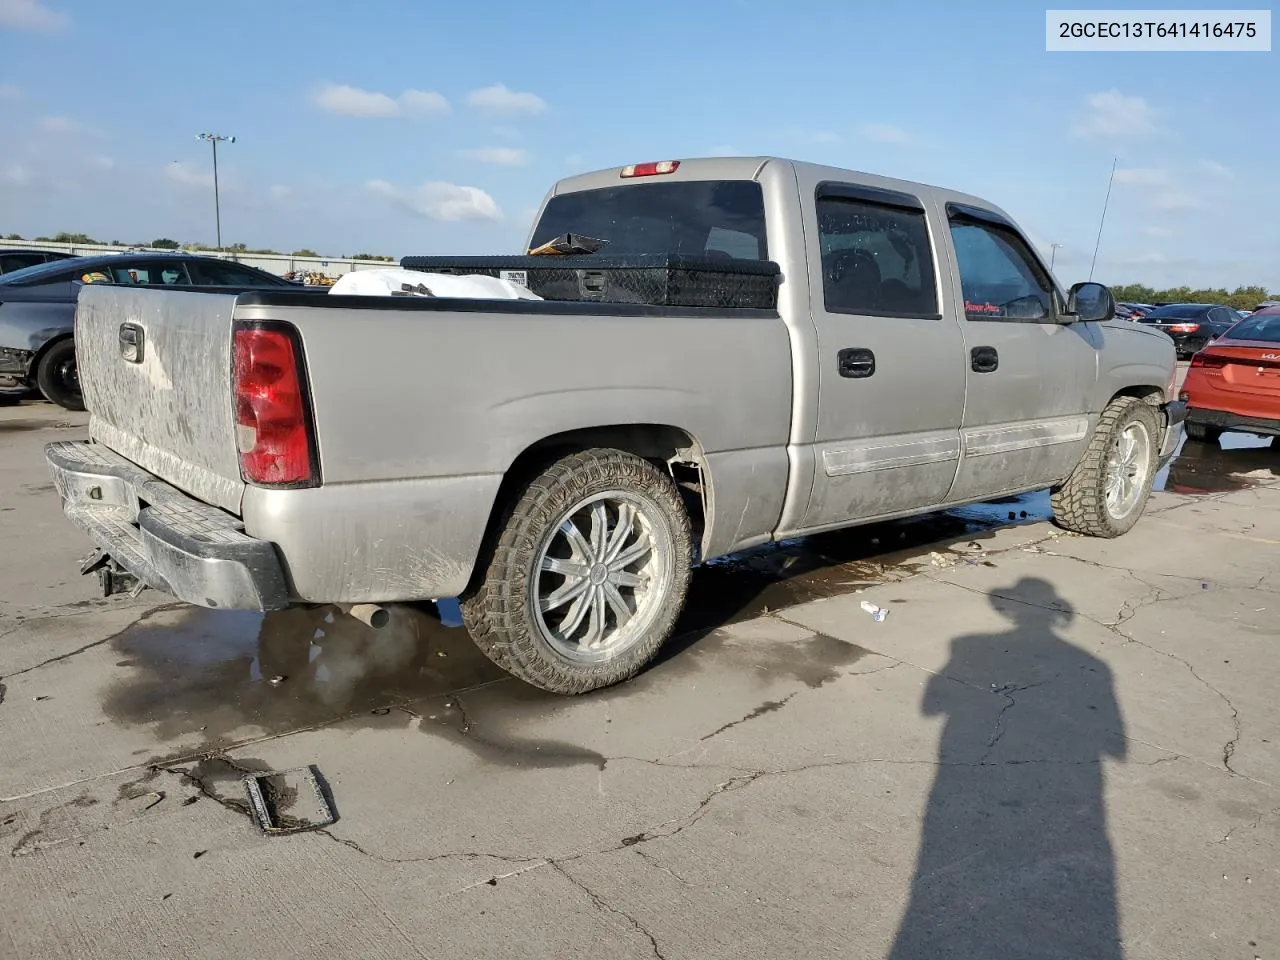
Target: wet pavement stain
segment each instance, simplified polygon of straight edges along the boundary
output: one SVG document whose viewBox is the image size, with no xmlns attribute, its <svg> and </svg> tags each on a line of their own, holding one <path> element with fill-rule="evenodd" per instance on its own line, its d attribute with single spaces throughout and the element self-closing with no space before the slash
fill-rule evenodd
<svg viewBox="0 0 1280 960">
<path fill-rule="evenodd" d="M 602 755 L 570 743 L 532 739 L 519 734 L 530 716 L 574 702 L 513 681 L 481 653 L 467 636 L 456 600 L 432 605 L 392 605 L 392 623 L 378 632 L 331 608 L 299 608 L 266 614 L 183 607 L 159 611 L 111 640 L 119 673 L 104 691 L 103 708 L 113 722 L 149 729 L 161 746 L 151 763 L 219 752 L 250 736 L 273 735 L 348 720 L 382 728 L 416 724 L 423 732 L 464 746 L 486 763 L 525 767 L 604 766 Z M 713 562 L 695 572 L 686 611 L 655 664 L 636 679 L 591 696 L 635 697 L 674 674 L 715 664 L 769 678 L 791 678 L 813 689 L 833 682 L 868 651 L 821 634 L 793 644 L 738 643 L 717 628 L 773 610 L 912 575 L 923 548 L 1045 516 L 1048 495 L 1032 494 L 985 506 L 968 506 L 926 516 L 789 541 Z M 510 681 L 480 696 L 456 694 L 501 680 Z M 443 706 L 407 708 L 428 701 Z"/>
<path fill-rule="evenodd" d="M 388 626 L 377 631 L 334 610 L 299 608 L 265 614 L 186 607 L 162 611 L 118 635 L 111 643 L 122 673 L 106 689 L 102 705 L 109 719 L 127 726 L 147 726 L 160 742 L 177 745 L 179 755 L 214 751 L 244 737 L 249 729 L 268 735 L 326 724 L 343 717 L 365 715 L 383 727 L 389 721 L 372 715 L 372 710 L 483 684 L 507 676 L 480 653 L 463 630 L 448 628 L 420 607 L 395 606 Z"/>
<path fill-rule="evenodd" d="M 1217 443 L 1205 443 L 1185 439 L 1171 463 L 1156 478 L 1154 488 L 1184 495 L 1204 495 L 1242 490 L 1280 478 L 1280 447 L 1274 440 L 1245 434 L 1227 433 Z"/>
<path fill-rule="evenodd" d="M 51 430 L 74 429 L 82 425 L 64 421 L 51 421 L 35 419 L 14 419 L 8 420 L 0 419 L 0 434 L 7 433 L 32 432 L 43 430 Z"/>
</svg>

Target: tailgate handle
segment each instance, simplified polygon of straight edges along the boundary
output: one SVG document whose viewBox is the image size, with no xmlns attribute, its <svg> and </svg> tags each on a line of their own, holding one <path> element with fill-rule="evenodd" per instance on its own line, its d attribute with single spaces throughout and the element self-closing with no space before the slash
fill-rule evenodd
<svg viewBox="0 0 1280 960">
<path fill-rule="evenodd" d="M 119 347 L 121 355 L 128 363 L 141 363 L 143 358 L 145 334 L 142 328 L 138 324 L 126 323 L 119 326 Z"/>
</svg>

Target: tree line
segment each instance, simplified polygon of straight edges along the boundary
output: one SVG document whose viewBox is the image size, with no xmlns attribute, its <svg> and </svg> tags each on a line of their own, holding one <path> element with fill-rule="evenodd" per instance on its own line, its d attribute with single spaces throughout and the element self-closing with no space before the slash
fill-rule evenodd
<svg viewBox="0 0 1280 960">
<path fill-rule="evenodd" d="M 1229 292 L 1226 288 L 1197 289 L 1186 286 L 1158 290 L 1141 284 L 1127 284 L 1110 288 L 1116 301 L 1148 304 L 1165 303 L 1196 303 L 1217 304 L 1240 310 L 1251 310 L 1264 301 L 1273 300 L 1280 301 L 1280 294 L 1270 293 L 1263 286 L 1240 286 Z"/>
<path fill-rule="evenodd" d="M 190 252 L 213 252 L 218 248 L 196 243 L 181 243 L 169 238 L 159 238 L 147 243 L 124 243 L 118 240 L 102 241 L 82 233 L 59 232 L 53 236 L 36 236 L 34 242 L 109 246 L 130 248 L 137 247 L 166 250 L 184 250 Z M 224 246 L 223 251 L 251 255 L 256 254 L 281 255 L 318 258 L 322 255 L 308 248 L 288 252 L 265 248 L 249 248 L 244 242 Z M 395 262 L 394 257 L 364 253 L 356 253 L 332 259 L 356 259 Z M 25 240 L 20 234 L 12 233 L 3 238 L 9 240 Z"/>
</svg>

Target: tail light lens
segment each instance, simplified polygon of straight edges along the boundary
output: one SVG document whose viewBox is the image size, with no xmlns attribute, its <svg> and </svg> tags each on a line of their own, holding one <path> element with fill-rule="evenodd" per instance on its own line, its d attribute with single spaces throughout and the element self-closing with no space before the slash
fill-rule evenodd
<svg viewBox="0 0 1280 960">
<path fill-rule="evenodd" d="M 1193 333 L 1199 330 L 1200 326 L 1198 323 L 1179 323 L 1170 325 L 1169 330 L 1176 333 Z"/>
<path fill-rule="evenodd" d="M 284 324 L 262 324 L 236 328 L 234 335 L 233 380 L 237 444 L 242 472 L 246 481 L 259 485 L 303 487 L 318 485 L 319 475 L 315 453 L 314 433 L 303 377 L 301 348 L 294 328 Z"/>
<path fill-rule="evenodd" d="M 1194 368 L 1217 369 L 1225 367 L 1228 362 L 1227 358 L 1219 355 L 1211 354 L 1201 352 L 1194 355 L 1191 360 L 1190 366 Z"/>
</svg>

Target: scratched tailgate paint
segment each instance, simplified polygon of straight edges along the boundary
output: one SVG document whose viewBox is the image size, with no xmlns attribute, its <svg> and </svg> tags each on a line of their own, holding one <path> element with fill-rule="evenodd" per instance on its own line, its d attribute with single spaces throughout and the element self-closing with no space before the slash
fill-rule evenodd
<svg viewBox="0 0 1280 960">
<path fill-rule="evenodd" d="M 78 370 L 90 419 L 90 436 L 192 496 L 238 514 L 243 490 L 236 445 L 230 373 L 232 316 L 236 296 L 88 284 L 79 295 L 76 322 Z M 127 362 L 120 349 L 120 327 L 127 322 L 143 329 L 144 338 L 141 363 Z"/>
</svg>

